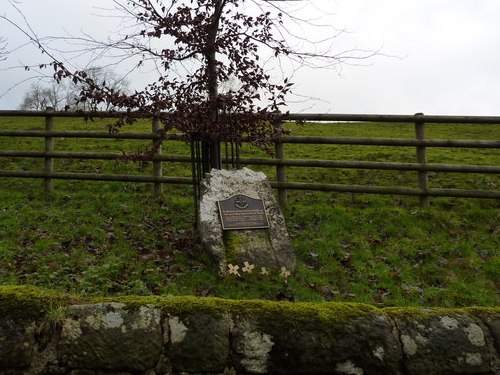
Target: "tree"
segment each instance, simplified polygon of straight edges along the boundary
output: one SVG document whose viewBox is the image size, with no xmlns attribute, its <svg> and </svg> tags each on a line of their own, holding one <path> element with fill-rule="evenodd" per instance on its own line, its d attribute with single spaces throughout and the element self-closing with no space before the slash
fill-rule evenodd
<svg viewBox="0 0 500 375">
<path fill-rule="evenodd" d="M 132 93 L 126 93 L 90 76 L 86 70 L 71 69 L 64 60 L 55 56 L 36 36 L 24 31 L 52 61 L 41 66 L 52 67 L 57 83 L 67 78 L 82 88 L 77 103 L 111 106 L 121 111 L 122 116 L 114 125 L 114 129 L 134 121 L 131 113 L 156 117 L 163 121 L 164 133 L 174 128 L 183 133 L 192 145 L 193 159 L 201 161 L 194 169 L 198 178 L 211 169 L 221 167 L 220 142 L 227 141 L 238 145 L 245 139 L 254 145 L 265 149 L 270 146 L 278 134 L 276 127 L 280 120 L 278 112 L 285 104 L 285 98 L 293 86 L 288 76 L 276 81 L 264 67 L 264 55 L 276 59 L 287 58 L 299 64 L 315 64 L 320 67 L 331 67 L 351 58 L 361 58 L 355 52 L 334 54 L 329 47 L 324 51 L 294 47 L 287 39 L 291 35 L 284 21 L 303 22 L 286 8 L 289 3 L 299 3 L 303 0 L 114 0 L 116 7 L 123 17 L 131 21 L 124 34 L 117 34 L 114 40 L 102 41 L 85 36 L 77 39 L 87 44 L 87 49 L 95 55 L 108 56 L 114 52 L 120 61 L 136 59 L 136 68 L 152 63 L 157 72 L 157 77 L 143 88 Z M 238 83 L 238 89 L 218 90 L 220 84 L 232 79 Z M 299 38 L 302 46 L 309 45 L 307 39 Z"/>
<path fill-rule="evenodd" d="M 81 94 L 89 89 L 87 81 L 76 80 L 76 82 L 71 81 L 65 85 L 64 91 L 66 107 L 73 110 L 94 111 L 106 111 L 115 110 L 116 108 L 111 101 L 81 100 Z M 92 82 L 103 84 L 111 91 L 118 94 L 126 94 L 130 91 L 129 87 L 130 83 L 128 79 L 121 77 L 111 69 L 100 66 L 96 66 L 85 69 L 82 73 Z"/>
<path fill-rule="evenodd" d="M 44 110 L 48 107 L 58 110 L 65 109 L 88 111 L 107 111 L 115 109 L 109 102 L 103 104 L 89 101 L 80 101 L 80 94 L 87 89 L 86 84 L 82 82 L 78 84 L 71 82 L 57 83 L 52 81 L 44 84 L 41 80 L 30 86 L 29 90 L 25 92 L 19 108 L 23 110 Z M 101 67 L 92 67 L 85 70 L 88 76 L 95 82 L 106 82 L 107 86 L 113 88 L 116 92 L 125 93 L 129 91 L 129 84 L 128 80 L 118 77 L 116 73 L 108 69 Z"/>
<path fill-rule="evenodd" d="M 48 86 L 42 86 L 40 82 L 38 82 L 31 85 L 29 90 L 24 95 L 21 103 L 18 109 L 25 110 L 46 110 L 49 106 L 55 110 L 59 110 L 64 101 L 64 97 L 61 86 L 55 83 Z"/>
</svg>

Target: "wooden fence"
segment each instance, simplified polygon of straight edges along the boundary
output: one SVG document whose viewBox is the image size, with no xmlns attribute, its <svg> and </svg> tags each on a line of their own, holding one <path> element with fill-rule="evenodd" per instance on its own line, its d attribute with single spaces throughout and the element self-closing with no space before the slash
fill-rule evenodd
<svg viewBox="0 0 500 375">
<path fill-rule="evenodd" d="M 345 114 L 288 114 L 283 116 L 283 121 L 366 122 L 405 123 L 413 123 L 415 127 L 415 139 L 387 138 L 347 138 L 304 136 L 283 136 L 275 146 L 275 158 L 242 158 L 239 162 L 243 165 L 253 165 L 274 166 L 276 170 L 276 180 L 271 182 L 272 186 L 278 190 L 280 204 L 286 204 L 287 190 L 292 189 L 305 190 L 418 196 L 422 206 L 428 205 L 430 196 L 500 199 L 500 191 L 491 190 L 441 189 L 429 187 L 428 172 L 442 172 L 500 174 L 500 165 L 467 165 L 428 163 L 426 152 L 428 147 L 463 148 L 489 148 L 500 149 L 500 140 L 469 140 L 425 139 L 425 123 L 442 124 L 448 123 L 465 124 L 483 124 L 500 125 L 500 117 L 466 116 L 427 116 L 422 114 L 410 115 L 367 115 Z M 54 172 L 54 159 L 58 158 L 115 160 L 122 155 L 107 153 L 55 152 L 55 139 L 59 137 L 70 138 L 90 138 L 147 140 L 156 141 L 160 136 L 160 122 L 156 119 L 152 119 L 152 133 L 121 133 L 74 131 L 54 131 L 54 122 L 57 117 L 97 117 L 109 118 L 117 115 L 110 113 L 93 113 L 14 111 L 0 111 L 0 117 L 25 116 L 43 116 L 45 120 L 45 130 L 4 130 L 0 129 L 0 137 L 41 137 L 45 139 L 45 151 L 0 150 L 0 157 L 18 157 L 43 158 L 45 162 L 44 171 L 10 171 L 0 170 L 0 177 L 25 178 L 44 178 L 46 191 L 53 190 L 53 179 L 135 182 L 146 182 L 154 184 L 155 191 L 161 192 L 163 184 L 192 184 L 192 178 L 186 177 L 163 176 L 162 169 L 162 162 L 191 162 L 190 156 L 172 155 L 161 155 L 161 147 L 151 159 L 153 163 L 153 174 L 148 176 L 144 175 L 126 175 Z M 286 180 L 286 167 L 305 167 L 415 171 L 418 188 L 294 182 Z M 415 147 L 415 163 L 382 162 L 333 160 L 285 159 L 285 144 L 360 145 L 406 147 Z M 171 140 L 182 139 L 178 136 L 171 136 Z"/>
</svg>

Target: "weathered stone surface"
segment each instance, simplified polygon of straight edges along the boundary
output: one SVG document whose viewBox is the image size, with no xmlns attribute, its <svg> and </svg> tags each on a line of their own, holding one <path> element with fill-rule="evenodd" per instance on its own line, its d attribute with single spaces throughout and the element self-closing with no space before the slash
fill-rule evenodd
<svg viewBox="0 0 500 375">
<path fill-rule="evenodd" d="M 346 324 L 335 324 L 331 322 L 313 319 L 308 319 L 288 323 L 279 318 L 262 321 L 251 321 L 243 320 L 235 322 L 232 333 L 234 358 L 241 373 L 264 374 L 354 374 L 367 375 L 398 374 L 400 356 L 396 340 L 392 334 L 392 326 L 388 319 L 379 314 L 361 319 L 357 318 Z"/>
<path fill-rule="evenodd" d="M 73 370 L 68 374 L 71 375 L 95 375 L 95 372 L 93 371 L 82 369 L 76 369 L 78 370 Z"/>
<path fill-rule="evenodd" d="M 380 374 L 407 375 L 463 375 L 467 374 L 500 375 L 499 334 L 500 308 L 437 309 L 391 308 L 379 309 L 368 305 L 344 303 L 282 303 L 267 301 L 227 301 L 212 298 L 176 297 L 159 296 L 143 300 L 157 304 L 138 306 L 140 299 L 128 306 L 117 303 L 71 306 L 64 306 L 65 315 L 58 314 L 57 319 L 44 317 L 37 299 L 35 311 L 23 295 L 23 307 L 29 314 L 18 308 L 9 313 L 9 306 L 16 306 L 16 296 L 9 296 L 12 300 L 4 302 L 0 317 L 0 375 L 202 375 L 274 374 L 345 375 L 376 375 Z M 32 310 L 37 312 L 29 318 Z"/>
<path fill-rule="evenodd" d="M 115 303 L 105 303 L 93 305 L 79 305 L 71 306 L 68 310 L 68 317 L 63 320 L 61 336 L 58 346 L 58 359 L 63 366 L 76 369 L 100 369 L 118 371 L 143 371 L 154 368 L 159 360 L 162 348 L 162 338 L 160 322 L 160 310 L 147 306 L 142 306 L 136 310 L 125 310 L 123 304 Z"/>
<path fill-rule="evenodd" d="M 0 318 L 0 368 L 4 367 L 6 368 L 10 367 L 15 368 L 22 367 L 26 367 L 30 365 L 33 357 L 35 338 L 34 334 L 35 328 L 35 323 L 34 321 L 7 316 Z"/>
<path fill-rule="evenodd" d="M 274 345 L 273 337 L 269 334 L 260 330 L 257 324 L 245 320 L 236 322 L 232 329 L 233 345 L 233 359 L 237 361 L 238 368 L 250 374 L 267 374 L 271 360 L 271 352 Z"/>
<path fill-rule="evenodd" d="M 218 265 L 221 274 L 226 274 L 228 261 L 241 265 L 246 261 L 255 265 L 256 268 L 263 267 L 270 269 L 279 269 L 283 267 L 293 272 L 295 266 L 295 255 L 289 238 L 284 219 L 266 176 L 262 173 L 243 168 L 239 170 L 213 170 L 202 183 L 202 197 L 200 203 L 199 228 L 201 238 L 204 245 Z M 264 230 L 240 230 L 223 232 L 218 211 L 217 201 L 229 198 L 236 194 L 243 194 L 256 199 L 261 199 L 264 204 L 270 227 Z"/>
<path fill-rule="evenodd" d="M 483 321 L 487 326 L 493 338 L 495 347 L 497 352 L 500 353 L 500 314 L 497 314 L 497 316 L 488 316 L 483 318 Z M 499 372 L 500 370 L 500 365 L 499 367 Z"/>
<path fill-rule="evenodd" d="M 405 367 L 409 375 L 431 374 L 490 374 L 491 369 L 492 355 L 491 347 L 488 343 L 491 339 L 482 323 L 474 320 L 467 316 L 455 315 L 451 316 L 443 315 L 425 319 L 401 318 L 396 320 L 400 335 L 404 357 Z"/>
<path fill-rule="evenodd" d="M 237 264 L 242 265 L 246 261 L 256 266 L 257 270 L 264 265 L 269 268 L 276 267 L 277 262 L 271 243 L 268 230 L 264 229 L 258 229 L 252 230 L 225 231 L 223 234 L 223 240 L 226 251 L 225 256 L 227 264 Z"/>
<path fill-rule="evenodd" d="M 180 371 L 192 373 L 215 373 L 223 371 L 227 363 L 229 355 L 229 336 L 230 318 L 227 316 L 214 316 L 207 314 L 193 314 L 187 318 L 181 319 L 177 317 L 169 317 L 168 324 L 170 335 L 170 340 L 168 352 L 174 371 Z"/>
</svg>

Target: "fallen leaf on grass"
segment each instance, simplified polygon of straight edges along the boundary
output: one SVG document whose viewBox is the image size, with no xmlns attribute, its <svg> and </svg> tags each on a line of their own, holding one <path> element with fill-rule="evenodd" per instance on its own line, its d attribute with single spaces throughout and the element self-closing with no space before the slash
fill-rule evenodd
<svg viewBox="0 0 500 375">
<path fill-rule="evenodd" d="M 201 288 L 196 289 L 196 295 L 200 297 L 207 297 L 210 293 L 213 287 L 211 286 L 207 286 L 209 287 Z"/>
<path fill-rule="evenodd" d="M 408 293 L 413 292 L 423 293 L 424 291 L 422 288 L 415 286 L 404 284 L 402 284 L 401 288 Z"/>
</svg>

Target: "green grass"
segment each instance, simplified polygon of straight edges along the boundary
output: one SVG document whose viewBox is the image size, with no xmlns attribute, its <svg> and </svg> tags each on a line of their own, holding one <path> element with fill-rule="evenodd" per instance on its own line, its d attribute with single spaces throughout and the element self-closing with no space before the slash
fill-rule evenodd
<svg viewBox="0 0 500 375">
<path fill-rule="evenodd" d="M 190 187 L 167 185 L 163 196 L 153 196 L 151 185 L 55 180 L 55 193 L 44 194 L 42 180 L 2 178 L 0 188 L 0 284 L 34 285 L 84 296 L 137 295 L 162 294 L 212 296 L 235 299 L 291 299 L 301 301 L 321 301 L 325 300 L 362 302 L 384 306 L 491 306 L 499 304 L 500 274 L 500 202 L 493 200 L 438 198 L 431 200 L 431 208 L 420 210 L 417 197 L 406 197 L 308 192 L 289 192 L 289 206 L 284 210 L 298 258 L 297 272 L 291 277 L 250 275 L 240 278 L 220 279 L 200 246 L 192 229 L 193 208 Z M 285 155 L 290 158 L 414 161 L 415 149 L 368 146 L 310 146 L 286 145 Z M 295 181 L 416 186 L 416 174 L 374 171 L 336 170 L 289 168 L 287 178 Z M 412 124 L 332 125 L 309 124 L 303 127 L 292 126 L 294 134 L 340 136 L 413 137 Z M 149 142 L 67 139 L 55 141 L 57 151 L 132 152 L 147 146 Z M 500 165 L 500 150 L 431 149 L 429 153 L 429 162 L 464 163 Z M 150 168 L 131 163 L 95 161 L 57 160 L 56 171 L 150 174 Z M 428 125 L 428 137 L 464 139 L 500 139 L 500 127 L 468 125 Z M 431 174 L 431 187 L 446 187 L 499 190 L 500 177 L 496 175 L 443 174 Z M 0 169 L 23 170 L 41 169 L 44 161 L 33 159 L 0 158 Z M 44 150 L 42 140 L 0 138 L 0 149 Z M 1 129 L 24 129 L 43 128 L 43 119 L 0 118 Z M 104 129 L 105 122 L 77 123 L 71 119 L 56 119 L 56 129 Z M 189 176 L 189 165 L 165 162 L 164 175 Z M 189 147 L 182 142 L 167 142 L 163 154 L 189 154 Z M 150 127 L 144 121 L 125 131 L 146 131 Z M 259 151 L 244 148 L 244 155 L 262 155 Z M 272 177 L 273 168 L 262 168 Z"/>
</svg>

